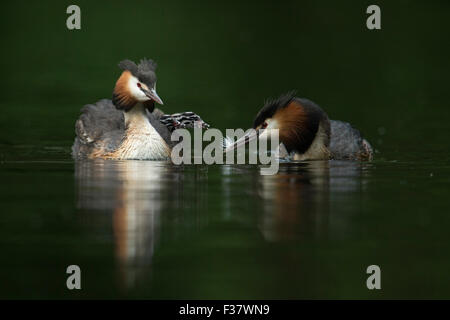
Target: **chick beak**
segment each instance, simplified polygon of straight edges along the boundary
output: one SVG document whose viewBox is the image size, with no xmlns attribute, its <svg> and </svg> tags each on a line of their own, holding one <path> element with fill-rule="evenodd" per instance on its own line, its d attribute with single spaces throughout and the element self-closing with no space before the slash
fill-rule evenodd
<svg viewBox="0 0 450 320">
<path fill-rule="evenodd" d="M 263 129 L 256 130 L 254 129 L 250 129 L 240 138 L 231 145 L 227 147 L 226 147 L 224 151 L 227 152 L 234 150 L 240 146 L 245 145 L 254 140 L 258 139 L 258 138 L 263 131 Z"/>
<path fill-rule="evenodd" d="M 147 97 L 153 100 L 157 103 L 161 105 L 163 105 L 163 101 L 161 99 L 158 95 L 155 89 L 151 88 L 153 89 L 148 90 L 141 88 L 141 89 L 145 94 Z"/>
</svg>

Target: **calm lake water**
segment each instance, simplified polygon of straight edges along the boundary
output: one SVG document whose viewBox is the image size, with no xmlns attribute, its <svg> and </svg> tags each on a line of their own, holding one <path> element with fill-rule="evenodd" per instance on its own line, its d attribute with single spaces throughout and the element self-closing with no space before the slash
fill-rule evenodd
<svg viewBox="0 0 450 320">
<path fill-rule="evenodd" d="M 2 65 L 0 135 L 0 298 L 174 298 L 178 299 L 327 298 L 450 298 L 450 179 L 448 77 L 450 70 L 450 48 L 447 40 L 450 5 L 445 2 L 381 2 L 383 29 L 373 33 L 365 28 L 365 3 L 321 1 L 280 1 L 182 2 L 114 2 L 106 9 L 101 2 L 79 1 L 82 12 L 82 30 L 69 32 L 65 26 L 67 4 L 42 1 L 34 3 L 7 3 L 2 11 L 2 38 L 7 45 L 0 54 Z M 322 106 L 332 119 L 349 121 L 361 130 L 377 151 L 372 162 L 320 161 L 281 163 L 278 175 L 262 176 L 258 165 L 175 166 L 167 162 L 141 161 L 73 161 L 70 156 L 75 121 L 82 106 L 110 96 L 119 71 L 116 63 L 125 58 L 136 60 L 145 56 L 158 61 L 158 92 L 165 102 L 164 111 L 171 113 L 193 110 L 215 128 L 248 128 L 264 100 L 292 89 Z M 68 265 L 80 265 L 82 272 L 82 291 L 66 289 Z M 366 289 L 367 266 L 380 265 L 382 291 Z"/>
<path fill-rule="evenodd" d="M 1 227 L 3 253 L 1 259 L 2 298 L 286 298 L 414 298 L 449 297 L 450 282 L 447 273 L 450 266 L 449 202 L 435 201 L 446 196 L 450 171 L 448 163 L 381 161 L 363 163 L 346 161 L 317 161 L 281 164 L 279 174 L 263 177 L 258 166 L 201 165 L 180 167 L 164 162 L 142 161 L 91 161 L 77 162 L 56 160 L 52 161 L 5 161 L 0 166 L 2 210 Z M 373 264 L 380 265 L 382 272 L 382 292 L 373 292 L 366 289 L 366 267 Z M 65 268 L 73 264 L 80 265 L 82 272 L 82 290 L 78 292 L 67 291 Z"/>
</svg>

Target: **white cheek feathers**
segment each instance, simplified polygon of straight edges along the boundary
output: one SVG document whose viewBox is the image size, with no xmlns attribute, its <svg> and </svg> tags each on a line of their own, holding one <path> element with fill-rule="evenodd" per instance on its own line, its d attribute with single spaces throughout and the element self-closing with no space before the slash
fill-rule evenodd
<svg viewBox="0 0 450 320">
<path fill-rule="evenodd" d="M 128 82 L 128 84 L 129 90 L 131 94 L 137 101 L 144 102 L 150 100 L 150 98 L 146 96 L 142 90 L 138 87 L 139 80 L 136 77 L 132 76 L 131 76 Z M 143 83 L 142 86 L 145 86 Z"/>
</svg>

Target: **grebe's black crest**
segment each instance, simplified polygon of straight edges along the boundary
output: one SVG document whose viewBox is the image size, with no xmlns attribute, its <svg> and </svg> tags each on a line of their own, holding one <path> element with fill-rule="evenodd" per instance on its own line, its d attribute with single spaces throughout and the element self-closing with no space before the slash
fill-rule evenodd
<svg viewBox="0 0 450 320">
<path fill-rule="evenodd" d="M 118 65 L 120 69 L 121 69 L 124 71 L 128 70 L 129 71 L 136 77 L 138 76 L 138 66 L 132 61 L 127 59 L 122 61 L 118 63 Z"/>
<path fill-rule="evenodd" d="M 150 88 L 154 87 L 157 79 L 155 72 L 157 65 L 153 60 L 144 58 L 140 62 L 137 66 L 133 61 L 127 59 L 120 62 L 118 65 L 120 69 L 130 71 L 132 75 L 139 79 L 139 81 L 143 82 Z"/>
<path fill-rule="evenodd" d="M 253 128 L 257 127 L 263 123 L 265 119 L 272 118 L 275 113 L 281 109 L 286 107 L 295 97 L 297 92 L 293 90 L 286 93 L 275 99 L 270 99 L 266 101 L 264 105 L 260 110 L 255 118 Z"/>
</svg>

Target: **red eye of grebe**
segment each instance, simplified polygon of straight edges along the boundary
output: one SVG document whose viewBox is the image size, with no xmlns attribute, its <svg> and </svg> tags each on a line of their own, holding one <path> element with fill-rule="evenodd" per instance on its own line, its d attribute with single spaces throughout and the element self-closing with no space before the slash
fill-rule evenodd
<svg viewBox="0 0 450 320">
<path fill-rule="evenodd" d="M 268 122 L 264 122 L 261 127 L 264 129 L 266 128 L 268 124 L 266 123 Z"/>
<path fill-rule="evenodd" d="M 137 85 L 140 89 L 141 88 L 141 84 L 139 83 L 137 83 Z"/>
</svg>

